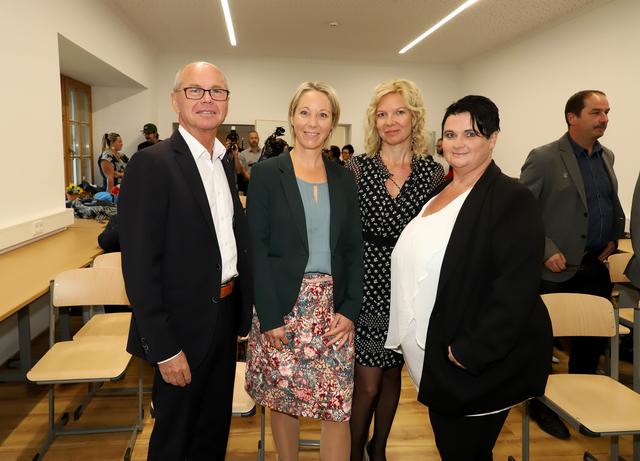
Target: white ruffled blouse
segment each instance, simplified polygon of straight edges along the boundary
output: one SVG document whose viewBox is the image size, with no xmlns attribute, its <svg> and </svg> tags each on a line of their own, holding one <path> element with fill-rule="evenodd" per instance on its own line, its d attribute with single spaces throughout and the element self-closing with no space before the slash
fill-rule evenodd
<svg viewBox="0 0 640 461">
<path fill-rule="evenodd" d="M 460 210 L 471 189 L 457 197 L 442 209 L 425 217 L 421 216 L 432 199 L 424 205 L 420 213 L 405 227 L 396 244 L 391 257 L 391 294 L 389 327 L 385 347 L 400 352 L 400 345 L 405 337 L 411 321 L 416 320 L 416 343 L 424 350 L 429 319 L 435 303 L 441 267 L 452 230 Z"/>
</svg>

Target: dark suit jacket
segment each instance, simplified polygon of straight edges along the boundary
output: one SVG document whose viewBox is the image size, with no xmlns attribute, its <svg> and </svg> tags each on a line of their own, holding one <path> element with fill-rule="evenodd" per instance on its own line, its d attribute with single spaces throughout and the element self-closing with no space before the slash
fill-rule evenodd
<svg viewBox="0 0 640 461">
<path fill-rule="evenodd" d="M 101 248 L 107 253 L 120 251 L 120 245 L 118 231 L 118 222 L 117 215 L 113 215 L 109 220 L 105 228 L 98 237 L 98 243 Z"/>
<path fill-rule="evenodd" d="M 538 201 L 542 214 L 546 235 L 544 259 L 548 258 L 559 251 L 564 254 L 570 266 L 564 272 L 555 273 L 542 266 L 542 279 L 554 282 L 566 281 L 573 277 L 584 256 L 585 251 L 588 222 L 586 193 L 579 165 L 568 138 L 567 133 L 558 140 L 532 150 L 528 156 L 522 168 L 520 182 L 527 186 Z M 613 190 L 614 222 L 612 223 L 615 239 L 619 238 L 624 232 L 625 216 L 618 198 L 617 180 L 613 170 L 614 156 L 612 151 L 603 146 L 602 158 L 610 179 Z"/>
<path fill-rule="evenodd" d="M 552 350 L 551 324 L 547 311 L 538 293 L 544 246 L 543 226 L 535 200 L 526 188 L 507 176 L 492 162 L 470 192 L 457 217 L 443 260 L 435 304 L 430 319 L 426 340 L 424 365 L 418 400 L 441 413 L 459 416 L 499 410 L 518 403 L 530 397 L 543 394 L 551 364 Z M 465 371 L 448 361 L 448 345 L 458 361 L 465 366 Z"/>
<path fill-rule="evenodd" d="M 221 278 L 221 259 L 213 221 L 204 188 L 192 154 L 177 129 L 170 138 L 138 152 L 131 160 L 120 192 L 118 208 L 123 270 L 127 294 L 132 304 L 133 312 L 128 344 L 128 351 L 153 363 L 167 359 L 183 350 L 186 354 L 191 368 L 196 367 L 208 349 L 212 339 L 217 317 Z M 232 196 L 234 209 L 234 230 L 237 246 L 239 275 L 234 292 L 234 301 L 238 319 L 238 334 L 247 334 L 250 325 L 252 298 L 248 226 L 235 187 L 232 170 L 226 158 L 223 162 Z"/>
<path fill-rule="evenodd" d="M 630 224 L 630 228 L 632 244 L 634 255 L 630 261 L 625 271 L 626 274 L 631 281 L 635 286 L 640 288 L 640 173 L 635 186 L 633 197 Z"/>
<path fill-rule="evenodd" d="M 298 187 L 290 155 L 286 153 L 253 166 L 246 206 L 251 230 L 255 287 L 255 306 L 264 332 L 284 325 L 284 315 L 289 314 L 297 300 L 309 254 L 303 202 Z M 331 265 L 334 287 L 334 311 L 338 312 L 355 322 L 361 309 L 363 292 L 363 242 L 355 181 L 351 172 L 323 158 L 327 176 L 330 200 L 330 229 Z"/>
</svg>

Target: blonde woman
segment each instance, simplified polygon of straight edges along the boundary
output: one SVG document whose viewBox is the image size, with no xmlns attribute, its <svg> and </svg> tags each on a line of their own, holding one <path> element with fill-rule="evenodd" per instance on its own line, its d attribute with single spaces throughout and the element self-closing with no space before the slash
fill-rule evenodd
<svg viewBox="0 0 640 461">
<path fill-rule="evenodd" d="M 372 461 L 385 460 L 386 445 L 400 395 L 401 383 L 402 355 L 384 348 L 389 322 L 390 288 L 390 260 L 392 251 L 402 230 L 418 213 L 436 188 L 443 180 L 443 168 L 430 157 L 424 155 L 427 145 L 425 110 L 419 88 L 410 80 L 396 79 L 382 83 L 376 87 L 367 111 L 367 124 L 365 132 L 366 154 L 353 157 L 346 165 L 356 176 L 364 241 L 364 293 L 362 309 L 356 324 L 355 346 L 356 354 L 354 396 L 351 423 L 351 461 L 362 461 L 366 443 L 366 453 Z M 374 420 L 373 438 L 367 443 L 370 424 Z"/>
<path fill-rule="evenodd" d="M 353 387 L 354 327 L 362 302 L 362 234 L 358 212 L 357 192 L 351 172 L 324 158 L 321 152 L 338 121 L 340 110 L 334 90 L 325 83 L 305 82 L 297 90 L 289 106 L 289 122 L 295 145 L 291 151 L 253 166 L 247 204 L 252 241 L 256 313 L 249 338 L 246 381 L 247 391 L 255 401 L 271 409 L 271 426 L 280 461 L 298 460 L 299 416 L 323 420 L 320 447 L 321 459 L 327 461 L 345 461 L 349 459 L 350 447 L 349 421 Z"/>
<path fill-rule="evenodd" d="M 110 192 L 117 185 L 121 182 L 128 160 L 127 156 L 120 152 L 123 146 L 123 141 L 118 133 L 112 132 L 110 133 L 105 133 L 102 140 L 102 152 L 98 160 L 98 166 L 104 181 L 105 191 Z"/>
</svg>

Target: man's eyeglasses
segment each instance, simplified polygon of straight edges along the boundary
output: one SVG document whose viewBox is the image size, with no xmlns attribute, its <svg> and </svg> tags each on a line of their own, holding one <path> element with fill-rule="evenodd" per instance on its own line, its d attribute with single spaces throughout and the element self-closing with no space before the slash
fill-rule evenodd
<svg viewBox="0 0 640 461">
<path fill-rule="evenodd" d="M 230 91 L 225 89 L 219 88 L 204 89 L 199 87 L 187 87 L 183 89 L 186 98 L 193 100 L 199 100 L 203 98 L 205 93 L 209 93 L 210 98 L 217 101 L 226 101 L 229 97 Z"/>
</svg>

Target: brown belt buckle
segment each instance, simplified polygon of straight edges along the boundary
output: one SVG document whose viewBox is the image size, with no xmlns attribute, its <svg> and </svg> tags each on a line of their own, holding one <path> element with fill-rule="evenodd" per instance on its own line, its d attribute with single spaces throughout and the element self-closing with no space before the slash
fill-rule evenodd
<svg viewBox="0 0 640 461">
<path fill-rule="evenodd" d="M 232 294 L 234 288 L 235 282 L 235 278 L 234 278 L 221 285 L 220 292 L 220 299 L 226 298 L 227 297 Z"/>
</svg>

